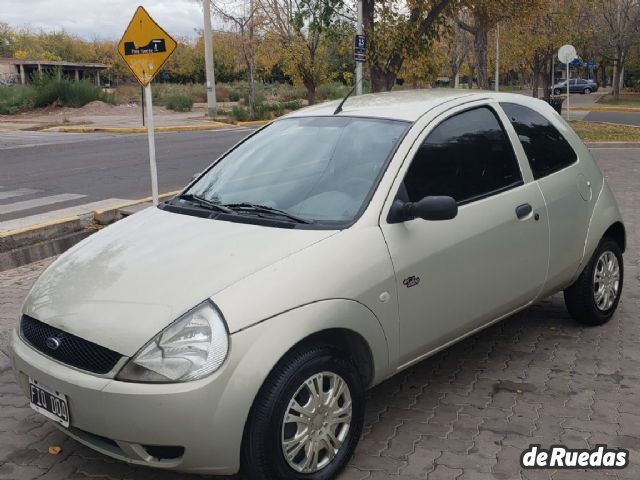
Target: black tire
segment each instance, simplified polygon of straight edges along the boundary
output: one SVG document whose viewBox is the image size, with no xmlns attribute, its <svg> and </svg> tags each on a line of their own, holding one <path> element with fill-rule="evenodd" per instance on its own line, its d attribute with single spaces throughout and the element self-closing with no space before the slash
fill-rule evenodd
<svg viewBox="0 0 640 480">
<path fill-rule="evenodd" d="M 241 461 L 241 472 L 244 478 L 252 480 L 288 480 L 293 479 L 316 480 L 328 480 L 334 478 L 343 468 L 352 455 L 361 435 L 364 418 L 365 392 L 362 380 L 355 365 L 348 356 L 330 346 L 307 346 L 306 348 L 294 350 L 283 358 L 271 372 L 255 399 L 244 433 Z M 322 372 L 336 373 L 347 383 L 352 403 L 352 413 L 351 422 L 343 441 L 333 459 L 321 469 L 313 473 L 300 473 L 290 466 L 283 452 L 282 445 L 284 416 L 294 395 L 307 379 Z"/>
<path fill-rule="evenodd" d="M 620 247 L 616 241 L 611 238 L 605 237 L 601 241 L 589 262 L 577 280 L 568 288 L 564 292 L 565 304 L 572 318 L 585 325 L 594 326 L 601 325 L 609 321 L 615 312 L 620 300 L 623 286 L 624 274 L 624 269 L 622 253 Z M 619 271 L 619 285 L 612 305 L 605 310 L 598 309 L 594 295 L 595 284 L 594 275 L 599 258 L 607 251 L 613 253 L 618 261 Z"/>
<path fill-rule="evenodd" d="M 584 94 L 589 94 L 591 93 L 591 89 L 589 88 L 585 88 L 584 90 Z"/>
<path fill-rule="evenodd" d="M 562 93 L 560 89 L 555 89 L 554 92 L 555 95 L 560 95 Z"/>
</svg>

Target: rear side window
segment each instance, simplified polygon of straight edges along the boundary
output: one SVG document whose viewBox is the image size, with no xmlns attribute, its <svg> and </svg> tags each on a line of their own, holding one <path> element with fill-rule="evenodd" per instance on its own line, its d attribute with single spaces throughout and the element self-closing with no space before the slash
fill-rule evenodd
<svg viewBox="0 0 640 480">
<path fill-rule="evenodd" d="M 577 161 L 577 155 L 562 134 L 542 115 L 527 107 L 518 104 L 508 103 L 501 103 L 501 106 L 510 120 L 518 136 L 527 156 L 535 179 L 539 179 L 571 165 Z"/>
<path fill-rule="evenodd" d="M 427 196 L 442 195 L 453 197 L 458 203 L 467 203 L 507 189 L 522 183 L 522 178 L 512 146 L 495 113 L 487 107 L 480 107 L 457 114 L 445 120 L 433 129 L 423 142 L 415 156 L 404 180 L 405 191 L 401 190 L 400 195 L 413 202 L 418 201 Z"/>
</svg>

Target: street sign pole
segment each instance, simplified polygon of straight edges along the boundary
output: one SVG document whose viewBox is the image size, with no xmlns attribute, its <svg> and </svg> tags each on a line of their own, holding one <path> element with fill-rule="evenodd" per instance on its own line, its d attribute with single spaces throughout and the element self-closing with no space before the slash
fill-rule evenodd
<svg viewBox="0 0 640 480">
<path fill-rule="evenodd" d="M 570 93 L 570 89 L 569 85 L 570 81 L 570 69 L 569 62 L 566 63 L 567 74 L 566 78 L 567 78 L 566 82 L 567 98 L 567 108 L 566 117 L 567 121 L 569 121 L 570 101 L 569 97 Z"/>
<path fill-rule="evenodd" d="M 154 123 L 152 107 L 152 98 L 151 83 L 149 82 L 145 88 L 145 92 L 146 110 L 147 116 L 146 120 L 148 136 L 150 167 L 152 194 L 152 201 L 154 206 L 157 206 L 159 202 L 158 195 L 158 190 L 157 167 L 156 159 L 155 140 Z"/>
<path fill-rule="evenodd" d="M 500 50 L 499 46 L 500 38 L 499 22 L 496 26 L 496 50 L 495 73 L 495 84 L 494 88 L 497 93 L 499 90 L 499 72 Z"/>
<path fill-rule="evenodd" d="M 356 62 L 356 95 L 362 95 L 363 69 L 363 64 L 360 62 Z M 358 0 L 357 5 L 357 20 L 356 31 L 357 35 L 363 35 L 363 9 L 362 0 Z"/>
<path fill-rule="evenodd" d="M 566 90 L 567 94 L 566 107 L 566 119 L 569 120 L 570 104 L 570 98 L 569 100 L 570 92 L 570 63 L 574 61 L 577 57 L 577 53 L 575 49 L 572 45 L 562 45 L 558 51 L 558 59 L 566 65 Z"/>
<path fill-rule="evenodd" d="M 157 206 L 159 202 L 154 123 L 152 104 L 152 98 L 151 81 L 171 55 L 176 50 L 177 42 L 153 20 L 143 7 L 138 7 L 123 36 L 118 45 L 118 52 L 133 74 L 143 88 L 143 126 L 146 122 L 148 138 L 152 197 L 153 205 Z"/>
</svg>

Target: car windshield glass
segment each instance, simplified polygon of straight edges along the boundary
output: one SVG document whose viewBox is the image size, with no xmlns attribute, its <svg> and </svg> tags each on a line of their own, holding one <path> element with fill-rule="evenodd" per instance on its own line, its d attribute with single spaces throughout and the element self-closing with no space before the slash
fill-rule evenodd
<svg viewBox="0 0 640 480">
<path fill-rule="evenodd" d="M 342 224 L 351 222 L 357 217 L 377 182 L 390 155 L 409 126 L 409 122 L 381 119 L 346 117 L 303 117 L 278 120 L 248 139 L 226 155 L 185 192 L 235 210 L 238 215 L 264 215 L 269 213 L 263 208 L 248 208 L 247 206 L 269 207 L 275 216 L 275 210 L 314 222 Z"/>
</svg>

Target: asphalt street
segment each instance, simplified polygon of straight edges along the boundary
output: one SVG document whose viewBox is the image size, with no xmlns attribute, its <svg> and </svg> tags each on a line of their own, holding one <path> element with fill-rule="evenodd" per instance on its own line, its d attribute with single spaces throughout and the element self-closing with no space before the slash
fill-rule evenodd
<svg viewBox="0 0 640 480">
<path fill-rule="evenodd" d="M 64 134 L 39 132 L 0 132 L 0 222 L 29 215 L 34 215 L 107 199 L 138 199 L 150 196 L 150 184 L 147 135 Z M 156 145 L 160 193 L 182 188 L 196 172 L 201 171 L 229 148 L 254 130 L 247 128 L 223 130 L 156 134 Z"/>
<path fill-rule="evenodd" d="M 636 112 L 625 112 L 603 111 L 590 111 L 584 119 L 588 121 L 601 122 L 605 122 L 617 124 L 640 126 L 640 113 Z"/>
</svg>

